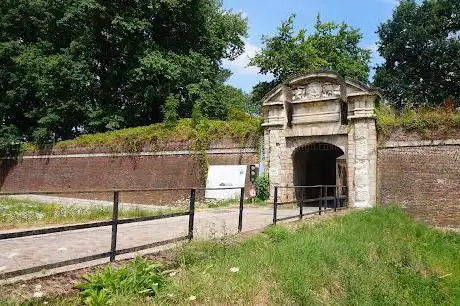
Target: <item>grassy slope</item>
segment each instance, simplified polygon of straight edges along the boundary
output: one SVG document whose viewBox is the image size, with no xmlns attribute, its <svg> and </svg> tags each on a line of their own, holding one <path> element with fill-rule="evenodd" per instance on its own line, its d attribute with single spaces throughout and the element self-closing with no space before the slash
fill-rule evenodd
<svg viewBox="0 0 460 306">
<path fill-rule="evenodd" d="M 79 205 L 71 206 L 48 203 L 43 203 L 35 201 L 6 198 L 0 198 L 0 229 L 33 226 L 49 224 L 61 224 L 76 223 L 101 220 L 111 220 L 112 214 L 112 208 L 105 206 L 83 206 Z M 138 209 L 120 209 L 119 216 L 121 218 L 141 217 L 155 215 L 164 213 L 177 212 L 170 210 L 158 211 Z"/>
<path fill-rule="evenodd" d="M 443 304 L 460 305 L 460 238 L 456 233 L 444 234 L 430 229 L 413 221 L 397 208 L 377 208 L 329 220 L 320 224 L 306 225 L 294 232 L 290 232 L 280 227 L 273 227 L 267 230 L 265 235 L 260 235 L 238 242 L 196 244 L 184 250 L 181 259 L 186 268 L 160 296 L 158 302 L 163 304 L 184 303 L 192 294 L 201 303 L 238 303 L 313 304 L 405 304 L 434 305 Z M 231 273 L 230 267 L 239 267 L 240 273 Z"/>
</svg>

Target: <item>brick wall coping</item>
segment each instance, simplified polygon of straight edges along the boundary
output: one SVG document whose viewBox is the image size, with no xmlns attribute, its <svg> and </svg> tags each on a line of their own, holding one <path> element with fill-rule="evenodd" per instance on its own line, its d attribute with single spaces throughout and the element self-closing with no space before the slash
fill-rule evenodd
<svg viewBox="0 0 460 306">
<path fill-rule="evenodd" d="M 106 157 L 129 157 L 152 156 L 167 156 L 188 155 L 192 155 L 197 153 L 190 150 L 175 150 L 173 151 L 142 152 L 124 153 L 94 153 L 72 154 L 62 154 L 40 155 L 27 155 L 19 157 L 21 159 L 46 159 L 69 158 L 83 158 Z M 206 154 L 212 154 L 216 155 L 221 154 L 254 154 L 258 153 L 258 148 L 220 148 L 218 149 L 208 149 Z M 5 159 L 14 159 L 14 157 L 0 157 L 0 160 Z"/>
<path fill-rule="evenodd" d="M 397 148 L 406 147 L 413 147 L 436 146 L 456 146 L 460 145 L 460 139 L 448 139 L 444 140 L 421 140 L 399 141 L 387 141 L 378 145 L 378 148 L 381 149 Z"/>
</svg>

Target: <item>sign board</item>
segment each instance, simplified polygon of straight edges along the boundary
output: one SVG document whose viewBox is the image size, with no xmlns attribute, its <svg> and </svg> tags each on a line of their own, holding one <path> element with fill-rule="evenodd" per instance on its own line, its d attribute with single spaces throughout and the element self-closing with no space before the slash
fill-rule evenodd
<svg viewBox="0 0 460 306">
<path fill-rule="evenodd" d="M 246 175 L 247 165 L 210 165 L 208 169 L 208 173 L 206 185 L 207 188 L 241 188 L 245 186 Z M 239 198 L 241 190 L 239 189 L 224 189 L 220 190 L 206 190 L 205 195 L 205 199 L 216 199 L 221 200 L 234 199 Z"/>
<path fill-rule="evenodd" d="M 249 192 L 249 196 L 252 198 L 256 197 L 256 190 L 254 189 L 250 189 Z"/>
</svg>

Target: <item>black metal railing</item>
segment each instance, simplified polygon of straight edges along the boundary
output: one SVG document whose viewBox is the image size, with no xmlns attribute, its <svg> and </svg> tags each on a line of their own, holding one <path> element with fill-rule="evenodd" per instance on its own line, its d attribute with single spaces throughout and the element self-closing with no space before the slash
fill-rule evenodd
<svg viewBox="0 0 460 306">
<path fill-rule="evenodd" d="M 240 189 L 238 225 L 238 232 L 241 232 L 243 228 L 244 188 L 236 187 L 226 187 L 222 188 L 164 188 L 142 189 L 123 189 L 71 191 L 37 191 L 15 192 L 8 192 L 0 193 L 0 196 L 27 195 L 60 195 L 79 194 L 112 193 L 113 197 L 112 221 L 92 222 L 81 224 L 69 225 L 38 229 L 19 231 L 4 233 L 0 233 L 0 240 L 12 239 L 24 237 L 33 236 L 101 227 L 111 226 L 111 245 L 109 251 L 88 256 L 47 264 L 32 267 L 18 270 L 5 272 L 0 274 L 0 279 L 5 279 L 33 273 L 96 260 L 100 259 L 109 258 L 111 262 L 115 261 L 117 255 L 132 253 L 160 246 L 193 239 L 194 235 L 195 208 L 197 191 L 216 190 L 231 190 Z M 118 219 L 120 193 L 147 192 L 154 192 L 156 191 L 190 191 L 189 206 L 187 211 L 154 216 L 122 219 Z M 188 235 L 124 249 L 117 249 L 118 225 L 179 217 L 188 215 Z"/>
<path fill-rule="evenodd" d="M 297 218 L 301 220 L 304 216 L 311 215 L 320 215 L 328 211 L 333 211 L 335 212 L 342 209 L 347 208 L 347 190 L 345 186 L 329 185 L 317 185 L 315 186 L 275 186 L 274 189 L 273 222 L 271 223 L 275 224 L 279 221 L 283 221 Z M 287 205 L 297 204 L 299 208 L 299 214 L 282 218 L 278 218 L 278 210 L 279 206 Z M 279 189 L 294 189 L 296 201 L 289 201 L 279 202 Z M 319 210 L 311 212 L 304 213 L 304 207 L 313 205 L 317 204 Z"/>
</svg>

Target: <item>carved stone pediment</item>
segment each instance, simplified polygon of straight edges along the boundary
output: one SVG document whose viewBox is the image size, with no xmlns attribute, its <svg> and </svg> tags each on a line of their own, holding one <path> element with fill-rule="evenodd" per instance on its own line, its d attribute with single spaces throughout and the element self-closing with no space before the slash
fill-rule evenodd
<svg viewBox="0 0 460 306">
<path fill-rule="evenodd" d="M 339 84 L 335 84 L 330 82 L 312 82 L 306 85 L 294 87 L 292 90 L 293 95 L 292 96 L 292 101 L 311 100 L 325 98 L 340 97 L 341 92 Z"/>
</svg>

